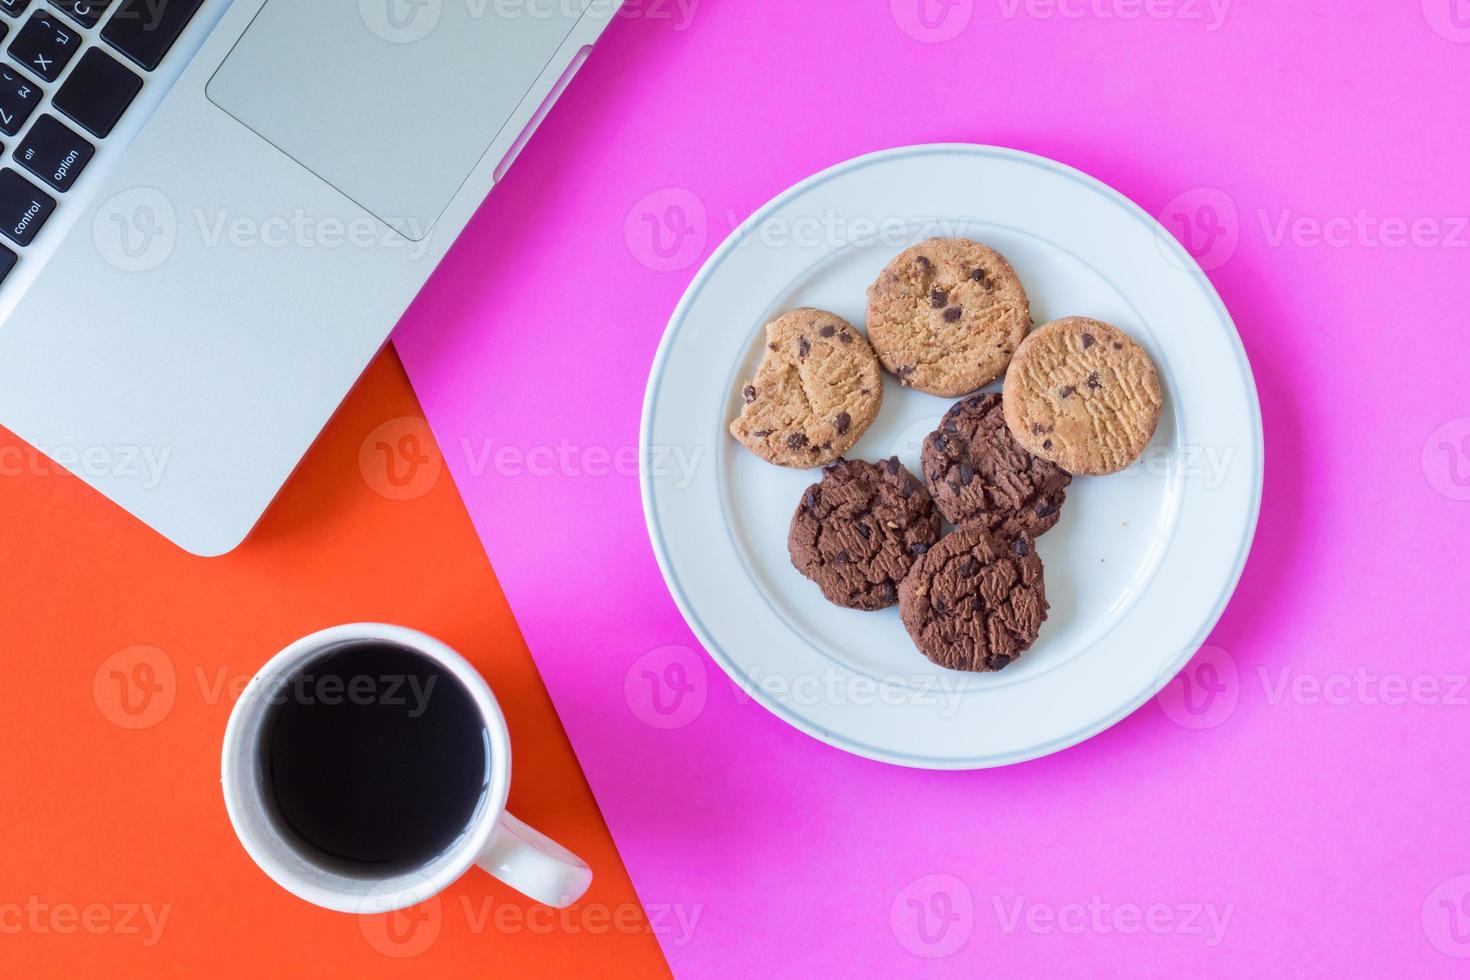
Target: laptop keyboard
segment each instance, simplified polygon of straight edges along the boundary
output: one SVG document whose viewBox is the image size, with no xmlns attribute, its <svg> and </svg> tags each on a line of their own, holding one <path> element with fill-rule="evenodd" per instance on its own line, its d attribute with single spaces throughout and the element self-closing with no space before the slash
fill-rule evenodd
<svg viewBox="0 0 1470 980">
<path fill-rule="evenodd" d="M 23 260 L 16 250 L 28 247 L 97 152 L 97 141 L 107 138 L 144 85 L 144 76 L 157 69 L 205 0 L 0 0 L 0 119 L 0 151 L 15 140 L 8 165 L 0 167 L 0 273 L 0 282 Z"/>
</svg>

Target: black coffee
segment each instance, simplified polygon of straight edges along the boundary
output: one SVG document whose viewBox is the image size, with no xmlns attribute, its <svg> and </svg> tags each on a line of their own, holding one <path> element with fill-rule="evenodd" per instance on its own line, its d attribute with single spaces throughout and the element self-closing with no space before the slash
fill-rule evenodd
<svg viewBox="0 0 1470 980">
<path fill-rule="evenodd" d="M 444 851 L 466 828 L 489 782 L 487 736 L 479 710 L 469 693 L 454 676 L 429 659 L 395 646 L 368 642 L 332 652 L 303 665 L 274 699 L 263 721 L 261 764 L 265 799 L 279 830 L 315 861 L 334 870 L 357 875 L 385 876 L 420 866 Z"/>
</svg>

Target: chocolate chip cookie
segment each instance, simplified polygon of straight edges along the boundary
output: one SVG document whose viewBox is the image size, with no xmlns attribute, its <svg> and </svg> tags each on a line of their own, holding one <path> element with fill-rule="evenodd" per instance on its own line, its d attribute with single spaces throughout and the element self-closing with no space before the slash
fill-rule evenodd
<svg viewBox="0 0 1470 980">
<path fill-rule="evenodd" d="M 729 428 L 734 437 L 761 458 L 783 467 L 806 468 L 827 465 L 852 447 L 875 419 L 882 403 L 882 376 L 878 360 L 865 338 L 846 320 L 822 310 L 803 308 L 786 313 L 766 326 L 767 347 L 755 378 L 743 385 L 741 393 L 743 408 Z"/>
<path fill-rule="evenodd" d="M 897 376 L 902 384 L 924 392 L 951 397 L 968 394 L 999 377 L 1032 324 L 1028 298 L 1011 265 L 996 251 L 967 239 L 931 239 L 903 251 L 886 267 L 868 291 L 868 336 L 884 367 Z"/>
<path fill-rule="evenodd" d="M 960 526 L 920 558 L 899 588 L 900 617 L 918 649 L 933 662 L 948 669 L 971 671 L 997 671 L 1007 666 L 1034 643 L 1048 612 L 1041 561 L 1028 537 L 1023 535 L 1008 540 L 976 523 Z"/>
<path fill-rule="evenodd" d="M 1007 538 L 1023 533 L 1034 538 L 1055 526 L 1072 476 L 1055 464 L 1030 454 L 1016 442 L 1005 422 L 1001 394 L 989 393 L 970 397 L 952 406 L 937 430 L 925 438 L 921 456 L 923 477 L 939 511 L 954 525 L 975 521 Z"/>
<path fill-rule="evenodd" d="M 898 585 L 913 566 L 940 539 L 941 523 L 928 494 L 920 481 L 893 457 L 877 464 L 859 460 L 839 460 L 826 468 L 821 481 L 806 490 L 789 527 L 788 546 L 794 567 L 819 586 L 825 598 L 840 606 L 864 610 L 878 610 L 898 602 Z"/>
<path fill-rule="evenodd" d="M 1146 352 L 1123 331 L 1099 320 L 1071 316 L 1043 325 L 1019 346 L 1004 383 L 1003 402 L 1005 418 L 1018 443 L 1029 452 L 1055 463 L 1072 474 L 1101 475 L 1121 471 L 1137 459 L 1153 437 L 1161 412 L 1161 386 L 1155 367 Z"/>
</svg>

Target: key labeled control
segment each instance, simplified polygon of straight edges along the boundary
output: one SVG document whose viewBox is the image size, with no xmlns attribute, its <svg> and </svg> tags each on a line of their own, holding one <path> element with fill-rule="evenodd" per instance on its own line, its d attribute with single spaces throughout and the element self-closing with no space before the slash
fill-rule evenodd
<svg viewBox="0 0 1470 980">
<path fill-rule="evenodd" d="M 21 246 L 29 245 L 56 208 L 56 200 L 37 188 L 14 170 L 7 168 L 0 170 L 0 233 Z"/>
<path fill-rule="evenodd" d="M 8 48 L 10 55 L 23 67 L 46 81 L 55 81 L 79 48 L 81 43 L 80 34 L 64 25 L 60 19 L 43 11 L 38 11 L 28 19 Z"/>
<path fill-rule="evenodd" d="M 15 160 L 32 173 L 59 191 L 68 191 L 96 151 L 92 145 L 73 132 L 51 115 L 42 115 L 15 152 Z"/>
<path fill-rule="evenodd" d="M 39 86 L 8 65 L 0 65 L 0 132 L 13 136 L 23 127 L 41 101 L 42 94 Z"/>
</svg>

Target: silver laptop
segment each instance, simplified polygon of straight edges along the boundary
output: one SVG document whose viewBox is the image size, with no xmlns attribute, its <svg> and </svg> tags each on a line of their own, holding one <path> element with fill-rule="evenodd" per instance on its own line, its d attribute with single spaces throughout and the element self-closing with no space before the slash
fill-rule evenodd
<svg viewBox="0 0 1470 980">
<path fill-rule="evenodd" d="M 455 238 L 581 63 L 622 0 L 0 0 L 0 423 L 178 544 L 197 555 L 223 554 L 244 539 Z"/>
</svg>

